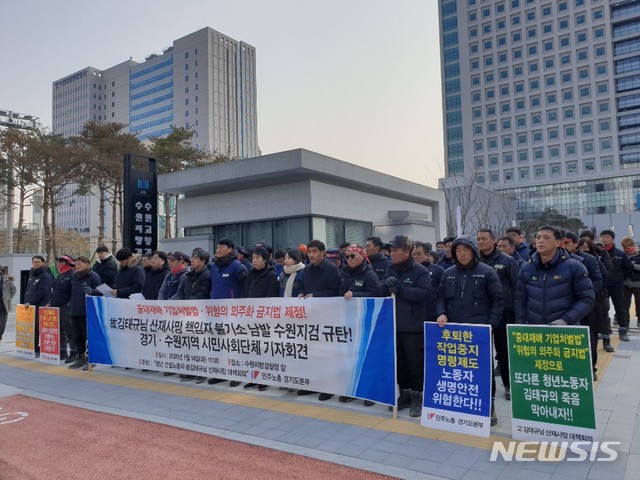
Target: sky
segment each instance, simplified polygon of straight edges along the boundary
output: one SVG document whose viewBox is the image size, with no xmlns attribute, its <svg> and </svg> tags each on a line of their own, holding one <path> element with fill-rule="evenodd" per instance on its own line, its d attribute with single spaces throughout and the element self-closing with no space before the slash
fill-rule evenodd
<svg viewBox="0 0 640 480">
<path fill-rule="evenodd" d="M 434 187 L 444 170 L 437 0 L 182 0 L 109 0 L 100 2 L 81 0 L 26 0 L 14 1 L 0 0 L 0 16 L 3 26 L 0 44 L 0 108 L 38 116 L 44 125 L 51 126 L 51 86 L 53 81 L 89 66 L 105 69 L 128 59 L 143 62 L 145 57 L 171 46 L 174 40 L 207 26 L 256 47 L 258 102 L 258 143 L 263 154 L 303 148 L 385 173 Z"/>
</svg>

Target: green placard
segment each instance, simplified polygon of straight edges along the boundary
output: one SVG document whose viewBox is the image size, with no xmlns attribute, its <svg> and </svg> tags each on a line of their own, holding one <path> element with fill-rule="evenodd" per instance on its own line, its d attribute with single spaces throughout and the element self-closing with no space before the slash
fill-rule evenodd
<svg viewBox="0 0 640 480">
<path fill-rule="evenodd" d="M 560 440 L 564 439 L 593 440 L 596 428 L 592 370 L 588 326 L 513 325 L 507 325 L 513 424 L 512 432 L 514 439 Z"/>
</svg>

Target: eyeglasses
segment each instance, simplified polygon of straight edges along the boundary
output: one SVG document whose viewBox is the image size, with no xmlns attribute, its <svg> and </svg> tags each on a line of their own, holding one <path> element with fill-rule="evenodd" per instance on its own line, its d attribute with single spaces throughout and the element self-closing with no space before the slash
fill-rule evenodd
<svg viewBox="0 0 640 480">
<path fill-rule="evenodd" d="M 357 258 L 357 255 L 355 254 L 348 254 L 343 257 L 346 259 L 353 259 Z"/>
</svg>

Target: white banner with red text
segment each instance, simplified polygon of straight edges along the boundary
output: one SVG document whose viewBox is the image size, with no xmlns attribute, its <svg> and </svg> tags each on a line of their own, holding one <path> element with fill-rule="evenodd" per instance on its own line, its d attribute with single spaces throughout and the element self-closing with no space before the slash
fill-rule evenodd
<svg viewBox="0 0 640 480">
<path fill-rule="evenodd" d="M 157 370 L 316 391 L 356 397 L 391 405 L 395 404 L 396 377 L 394 307 L 392 298 L 312 298 L 306 299 L 282 298 L 211 300 L 155 301 L 92 297 L 87 297 L 87 327 L 89 362 L 101 364 Z"/>
</svg>

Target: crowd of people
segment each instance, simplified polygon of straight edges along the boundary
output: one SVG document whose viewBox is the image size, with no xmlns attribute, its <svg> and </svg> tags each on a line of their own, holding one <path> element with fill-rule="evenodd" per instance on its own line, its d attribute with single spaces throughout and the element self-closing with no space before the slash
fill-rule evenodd
<svg viewBox="0 0 640 480">
<path fill-rule="evenodd" d="M 97 260 L 91 268 L 89 258 L 64 255 L 57 259 L 58 276 L 54 279 L 41 256 L 34 256 L 25 298 L 25 305 L 60 307 L 62 355 L 69 367 L 87 369 L 85 295 L 103 295 L 96 287 L 107 284 L 113 297 L 128 298 L 133 294 L 141 294 L 148 300 L 222 299 L 280 297 L 342 297 L 347 301 L 354 297 L 378 297 L 395 295 L 397 376 L 399 391 L 398 410 L 408 409 L 411 417 L 421 416 L 424 372 L 424 322 L 490 324 L 499 372 L 506 400 L 511 400 L 506 326 L 510 324 L 585 325 L 589 327 L 594 375 L 596 379 L 597 346 L 600 337 L 605 351 L 612 352 L 609 304 L 613 303 L 620 341 L 628 341 L 631 296 L 640 307 L 640 257 L 632 238 L 626 237 L 621 240 L 622 250 L 615 246 L 615 232 L 608 230 L 601 231 L 598 243 L 590 230 L 577 234 L 551 226 L 542 226 L 527 245 L 518 227 L 509 228 L 499 237 L 486 227 L 479 230 L 472 236 L 446 237 L 434 246 L 399 234 L 386 244 L 377 236 L 368 237 L 363 246 L 349 243 L 327 250 L 323 242 L 316 240 L 285 251 L 276 251 L 264 241 L 248 249 L 227 238 L 218 240 L 214 256 L 198 247 L 190 254 L 158 251 L 139 257 L 127 248 L 118 249 L 114 259 L 106 246 L 97 247 Z M 181 374 L 181 381 L 215 384 L 226 380 Z M 333 394 L 298 390 L 297 395 L 319 394 L 319 401 L 329 400 Z M 5 292 L 15 295 L 15 287 L 8 286 L 2 278 L 4 308 L 8 309 Z M 246 383 L 244 389 L 268 390 L 268 384 Z M 491 409 L 492 426 L 497 423 L 496 410 Z M 351 402 L 353 398 L 340 395 L 339 402 Z M 496 396 L 496 380 L 493 376 L 492 397 Z M 0 339 L 4 327 L 0 308 Z M 231 381 L 232 388 L 241 382 Z"/>
</svg>

